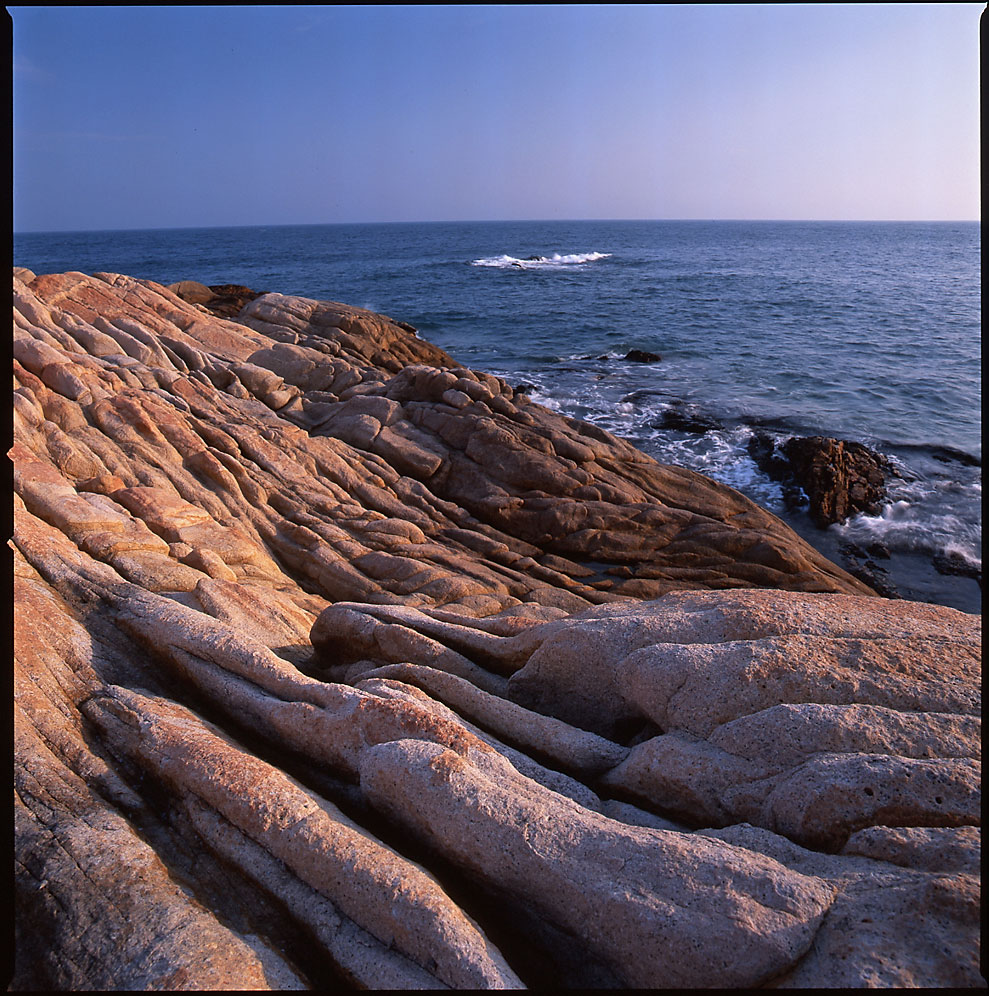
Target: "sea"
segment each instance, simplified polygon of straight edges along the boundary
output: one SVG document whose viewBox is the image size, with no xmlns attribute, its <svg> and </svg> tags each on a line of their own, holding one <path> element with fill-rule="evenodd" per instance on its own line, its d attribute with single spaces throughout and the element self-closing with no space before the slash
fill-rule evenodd
<svg viewBox="0 0 989 996">
<path fill-rule="evenodd" d="M 734 487 L 779 516 L 831 559 L 905 597 L 981 613 L 980 225 L 976 223 L 669 221 L 524 222 L 349 224 L 17 234 L 13 262 L 37 273 L 110 271 L 170 284 L 185 279 L 347 302 L 403 320 L 466 366 L 499 375 L 541 404 L 617 433 L 662 463 L 686 466 Z M 761 471 L 749 448 L 753 437 L 778 443 L 791 436 L 824 435 L 863 443 L 886 456 L 895 471 L 882 510 L 821 531 L 812 525 L 802 496 Z M 632 349 L 660 359 L 641 363 L 626 358 Z"/>
</svg>

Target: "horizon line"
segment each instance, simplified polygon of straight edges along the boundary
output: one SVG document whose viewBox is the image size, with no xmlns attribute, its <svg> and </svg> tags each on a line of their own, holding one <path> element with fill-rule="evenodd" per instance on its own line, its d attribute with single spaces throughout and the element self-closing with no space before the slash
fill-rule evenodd
<svg viewBox="0 0 989 996">
<path fill-rule="evenodd" d="M 535 224 L 630 223 L 697 223 L 701 224 L 722 223 L 783 224 L 980 224 L 981 218 L 874 219 L 770 218 L 610 218 L 518 219 L 444 219 L 401 221 L 355 221 L 259 223 L 212 225 L 134 226 L 119 228 L 45 229 L 13 230 L 12 236 L 93 234 L 115 232 L 142 232 L 245 229 L 250 228 L 297 228 L 301 227 L 430 225 Z"/>
</svg>

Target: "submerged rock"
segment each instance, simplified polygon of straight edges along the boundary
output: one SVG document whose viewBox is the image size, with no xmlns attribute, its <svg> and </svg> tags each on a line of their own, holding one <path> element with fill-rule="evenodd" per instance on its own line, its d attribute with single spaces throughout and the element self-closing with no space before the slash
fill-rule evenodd
<svg viewBox="0 0 989 996">
<path fill-rule="evenodd" d="M 887 598 L 899 598 L 900 594 L 890 580 L 886 569 L 878 564 L 873 558 L 887 560 L 892 556 L 887 547 L 881 543 L 871 543 L 867 549 L 855 543 L 841 543 L 839 549 L 845 566 L 849 572 L 867 584 L 878 593 Z"/>
<path fill-rule="evenodd" d="M 981 586 L 982 574 L 981 566 L 975 565 L 966 560 L 963 556 L 955 552 L 936 554 L 932 559 L 933 565 L 939 573 L 947 575 L 956 575 L 970 577 L 978 581 Z"/>
<path fill-rule="evenodd" d="M 660 354 L 636 349 L 630 349 L 623 358 L 627 361 L 641 363 L 653 363 L 660 362 L 662 358 Z"/>
<path fill-rule="evenodd" d="M 400 322 L 347 305 L 265 293 L 243 301 L 233 322 L 154 283 L 114 274 L 35 275 L 22 269 L 14 277 L 14 760 L 16 965 L 11 989 L 517 988 L 522 987 L 978 986 L 980 618 L 937 606 L 887 601 L 807 546 L 780 521 L 726 486 L 655 462 L 599 428 L 549 412 L 493 376 L 465 369 Z"/>
<path fill-rule="evenodd" d="M 723 424 L 715 418 L 699 410 L 694 406 L 675 401 L 670 407 L 663 411 L 661 416 L 654 425 L 659 428 L 668 429 L 699 434 L 703 434 L 724 428 Z"/>
</svg>

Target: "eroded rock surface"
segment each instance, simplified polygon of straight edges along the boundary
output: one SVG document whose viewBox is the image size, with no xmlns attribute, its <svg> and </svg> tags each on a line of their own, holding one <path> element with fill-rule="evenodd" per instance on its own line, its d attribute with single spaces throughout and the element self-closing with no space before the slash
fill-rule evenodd
<svg viewBox="0 0 989 996">
<path fill-rule="evenodd" d="M 14 672 L 17 958 L 12 989 L 516 988 L 528 984 L 584 987 L 983 986 L 978 967 L 979 619 L 947 608 L 880 599 L 742 496 L 691 472 L 659 465 L 608 433 L 546 411 L 492 376 L 464 369 L 404 324 L 357 308 L 230 287 L 170 289 L 121 275 L 40 275 L 21 269 L 14 276 Z M 219 296 L 230 316 L 208 312 Z"/>
</svg>

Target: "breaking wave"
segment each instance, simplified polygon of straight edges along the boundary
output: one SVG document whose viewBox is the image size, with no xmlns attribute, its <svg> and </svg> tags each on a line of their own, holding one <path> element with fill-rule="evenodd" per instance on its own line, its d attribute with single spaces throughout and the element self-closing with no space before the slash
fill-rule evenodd
<svg viewBox="0 0 989 996">
<path fill-rule="evenodd" d="M 981 480 L 965 486 L 956 482 L 914 482 L 893 482 L 888 500 L 877 515 L 857 515 L 843 525 L 832 526 L 844 539 L 865 546 L 878 540 L 892 551 L 924 553 L 952 557 L 970 568 L 981 570 L 981 522 L 973 521 L 969 506 L 978 506 L 981 499 Z"/>
<path fill-rule="evenodd" d="M 534 255 L 523 258 L 519 258 L 508 255 L 501 255 L 496 257 L 482 258 L 471 261 L 470 265 L 505 269 L 509 268 L 534 269 L 548 269 L 571 266 L 580 265 L 610 257 L 610 253 L 591 252 L 561 255 L 557 253 L 550 256 Z"/>
</svg>

